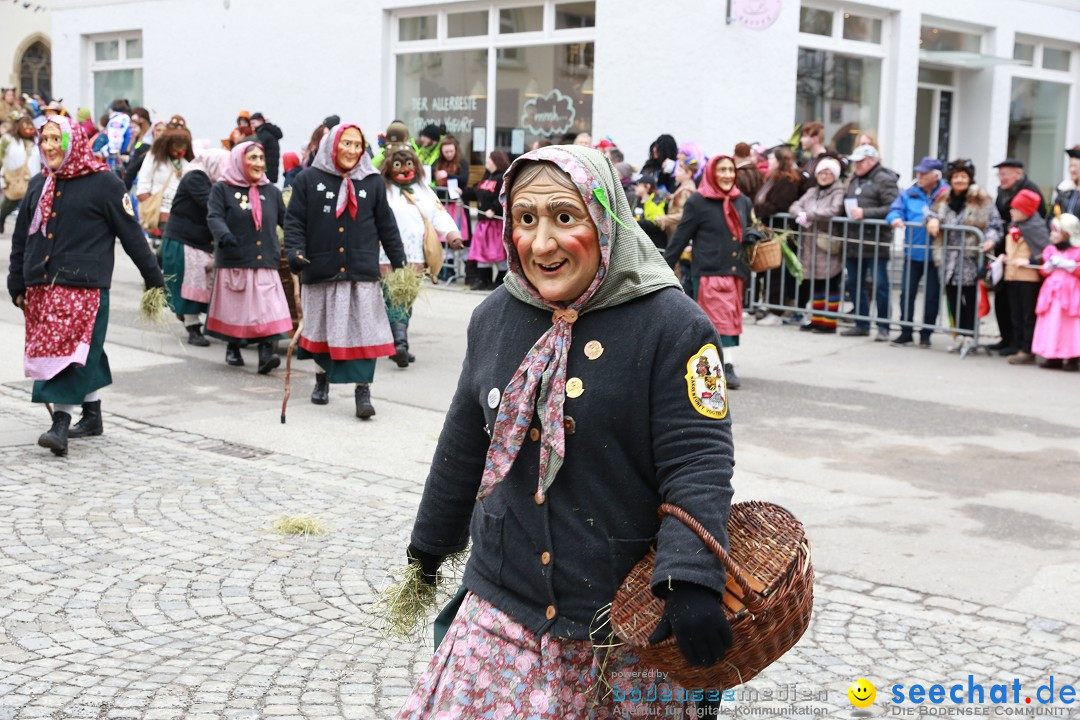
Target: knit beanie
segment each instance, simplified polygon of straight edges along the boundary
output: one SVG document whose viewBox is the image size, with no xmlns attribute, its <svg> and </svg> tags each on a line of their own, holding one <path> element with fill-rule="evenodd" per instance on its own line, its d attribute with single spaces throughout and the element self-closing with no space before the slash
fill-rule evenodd
<svg viewBox="0 0 1080 720">
<path fill-rule="evenodd" d="M 1010 208 L 1016 209 L 1028 217 L 1035 215 L 1042 203 L 1042 199 L 1039 194 L 1029 189 L 1023 189 L 1014 196 L 1010 204 Z"/>
<path fill-rule="evenodd" d="M 828 169 L 832 171 L 835 179 L 839 180 L 841 175 L 841 170 L 840 163 L 834 158 L 827 156 L 822 156 L 816 163 L 814 169 L 815 176 L 824 169 Z"/>
<path fill-rule="evenodd" d="M 428 124 L 420 131 L 420 135 L 429 138 L 434 142 L 438 142 L 442 136 L 439 126 L 432 124 Z"/>
</svg>

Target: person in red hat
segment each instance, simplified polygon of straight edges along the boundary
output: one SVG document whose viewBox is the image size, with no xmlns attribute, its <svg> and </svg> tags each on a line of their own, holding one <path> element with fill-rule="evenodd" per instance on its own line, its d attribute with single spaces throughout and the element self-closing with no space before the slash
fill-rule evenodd
<svg viewBox="0 0 1080 720">
<path fill-rule="evenodd" d="M 1010 204 L 1011 225 L 1007 234 L 1003 259 L 1005 264 L 1004 277 L 1006 293 L 1009 298 L 1014 338 L 1019 352 L 1009 357 L 1008 362 L 1014 365 L 1035 364 L 1035 356 L 1031 353 L 1032 341 L 1036 319 L 1036 309 L 1042 278 L 1038 271 L 1028 265 L 1041 263 L 1042 252 L 1051 242 L 1045 221 L 1038 215 L 1043 200 L 1039 193 L 1026 188 L 1019 191 L 1013 198 Z"/>
</svg>

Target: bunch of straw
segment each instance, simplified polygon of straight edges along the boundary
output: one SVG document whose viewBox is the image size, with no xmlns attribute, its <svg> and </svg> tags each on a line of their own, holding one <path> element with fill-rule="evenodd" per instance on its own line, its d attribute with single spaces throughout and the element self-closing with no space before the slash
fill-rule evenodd
<svg viewBox="0 0 1080 720">
<path fill-rule="evenodd" d="M 320 537 L 326 535 L 330 530 L 319 520 L 308 515 L 295 515 L 280 518 L 273 523 L 272 527 L 274 531 L 281 534 L 298 535 Z"/>
<path fill-rule="evenodd" d="M 468 557 L 468 549 L 448 556 L 443 563 L 449 573 L 440 572 L 434 585 L 426 581 L 420 561 L 411 561 L 404 570 L 393 576 L 393 583 L 380 594 L 371 609 L 374 628 L 388 638 L 414 642 L 420 638 L 425 628 L 428 614 L 442 603 L 446 602 L 452 594 L 447 588 L 456 587 L 456 583 L 443 582 L 452 576 L 459 576 Z"/>
<path fill-rule="evenodd" d="M 409 310 L 419 295 L 422 285 L 422 275 L 411 268 L 407 266 L 392 271 L 381 280 L 392 307 L 401 310 Z"/>
<path fill-rule="evenodd" d="M 169 307 L 165 287 L 154 287 L 145 291 L 141 298 L 139 312 L 141 321 L 147 324 L 161 325 L 166 323 Z"/>
</svg>

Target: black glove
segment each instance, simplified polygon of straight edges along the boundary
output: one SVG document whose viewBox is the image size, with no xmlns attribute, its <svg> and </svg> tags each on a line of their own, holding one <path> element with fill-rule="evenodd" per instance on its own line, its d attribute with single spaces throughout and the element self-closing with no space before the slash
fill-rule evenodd
<svg viewBox="0 0 1080 720">
<path fill-rule="evenodd" d="M 419 562 L 421 566 L 424 582 L 435 586 L 438 574 L 438 569 L 444 558 L 444 556 L 432 554 L 421 550 L 410 544 L 407 550 L 407 561 L 410 563 Z"/>
<path fill-rule="evenodd" d="M 663 588 L 662 594 L 666 595 L 664 616 L 649 639 L 649 643 L 658 643 L 674 632 L 677 647 L 683 656 L 691 665 L 709 666 L 721 661 L 733 643 L 733 632 L 724 614 L 723 607 L 717 594 L 711 589 L 690 582 L 676 581 L 671 583 L 671 589 Z"/>
<path fill-rule="evenodd" d="M 218 245 L 222 247 L 232 248 L 239 247 L 240 243 L 237 237 L 231 233 L 225 233 L 218 241 Z"/>
<path fill-rule="evenodd" d="M 160 274 L 158 277 L 151 280 L 144 281 L 145 289 L 150 290 L 156 288 L 160 288 L 164 289 L 166 286 L 163 278 Z"/>
<path fill-rule="evenodd" d="M 311 262 L 308 258 L 304 257 L 301 253 L 297 252 L 290 255 L 288 261 L 290 269 L 294 274 L 300 274 Z"/>
<path fill-rule="evenodd" d="M 744 234 L 743 243 L 746 244 L 753 244 L 761 241 L 764 239 L 764 235 L 760 230 L 754 229 L 750 229 Z"/>
</svg>

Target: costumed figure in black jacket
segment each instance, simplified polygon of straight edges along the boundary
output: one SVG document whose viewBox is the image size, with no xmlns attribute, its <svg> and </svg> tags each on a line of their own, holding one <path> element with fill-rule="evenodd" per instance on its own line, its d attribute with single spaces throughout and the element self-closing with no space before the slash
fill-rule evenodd
<svg viewBox="0 0 1080 720">
<path fill-rule="evenodd" d="M 206 328 L 208 334 L 227 341 L 226 363 L 233 366 L 245 365 L 239 349 L 242 342 L 257 342 L 259 357 L 258 373 L 267 374 L 280 365 L 280 358 L 273 352 L 272 341 L 287 338 L 293 326 L 279 271 L 281 253 L 276 228 L 284 224 L 285 210 L 280 190 L 269 182 L 265 174 L 265 154 L 260 144 L 246 140 L 231 149 L 221 180 L 210 191 L 207 220 L 215 243 L 215 277 Z"/>
<path fill-rule="evenodd" d="M 737 389 L 741 383 L 734 371 L 732 352 L 739 344 L 742 328 L 744 285 L 749 282 L 750 270 L 743 247 L 756 241 L 759 236 L 747 232 L 754 203 L 736 187 L 736 165 L 731 156 L 714 156 L 707 164 L 698 191 L 686 201 L 681 219 L 674 236 L 663 253 L 668 264 L 674 267 L 688 243 L 693 242 L 692 275 L 696 299 L 716 328 L 725 351 L 728 389 Z"/>
<path fill-rule="evenodd" d="M 396 220 L 407 263 L 419 273 L 426 267 L 424 249 L 425 237 L 429 231 L 443 237 L 451 248 L 458 249 L 464 247 L 457 225 L 444 208 L 432 189 L 424 181 L 420 161 L 413 149 L 406 143 L 388 142 L 380 171 L 385 181 L 385 196 Z M 413 307 L 400 307 L 391 302 L 388 292 L 384 292 L 386 309 L 395 345 L 394 360 L 399 367 L 405 368 L 416 359 L 409 351 L 408 329 Z M 380 250 L 380 270 L 383 275 L 390 273 L 392 263 L 386 249 Z M 434 278 L 440 272 L 438 267 L 429 268 Z"/>
<path fill-rule="evenodd" d="M 396 354 L 380 284 L 379 247 L 384 247 L 394 268 L 404 267 L 405 255 L 393 213 L 387 201 L 383 179 L 370 163 L 362 131 L 356 124 L 339 124 L 323 137 L 311 166 L 299 174 L 294 183 L 285 225 L 285 243 L 291 269 L 301 276 L 304 323 L 297 356 L 314 359 L 319 368 L 311 401 L 320 405 L 329 403 L 329 383 L 356 383 L 354 393 L 357 418 L 368 419 L 376 413 L 371 401 L 369 384 L 373 381 L 376 358 Z"/>
<path fill-rule="evenodd" d="M 631 568 L 653 545 L 657 551 L 652 591 L 666 597 L 665 616 L 652 636 L 653 643 L 670 635 L 691 664 L 712 665 L 724 656 L 733 639 L 718 599 L 726 581 L 722 565 L 693 532 L 671 516 L 659 521 L 657 508 L 665 502 L 692 509 L 704 526 L 725 544 L 734 452 L 718 335 L 708 317 L 684 293 L 652 243 L 636 225 L 615 170 L 604 154 L 586 147 L 551 146 L 524 154 L 507 170 L 503 197 L 508 221 L 503 240 L 511 261 L 508 277 L 472 314 L 463 370 L 438 443 L 407 553 L 432 583 L 443 558 L 473 543 L 463 581 L 468 591 L 446 635 L 398 716 L 399 720 L 440 717 L 618 717 L 644 714 L 691 718 L 696 709 L 666 680 L 657 678 L 626 645 L 613 648 L 600 668 L 589 628 Z M 622 700 L 600 690 L 598 684 L 614 677 L 627 692 Z M 667 701 L 629 700 L 633 690 L 647 687 Z"/>
<path fill-rule="evenodd" d="M 187 343 L 204 348 L 210 344 L 203 334 L 201 314 L 208 312 L 213 283 L 214 261 L 213 237 L 207 221 L 208 201 L 213 184 L 221 180 L 230 152 L 220 148 L 211 148 L 202 153 L 186 166 L 184 173 L 176 188 L 162 240 L 162 260 L 170 308 L 183 323 L 188 333 Z"/>
<path fill-rule="evenodd" d="M 39 140 L 44 172 L 31 181 L 19 212 L 13 237 L 7 286 L 13 302 L 24 311 L 26 330 L 24 373 L 34 379 L 32 401 L 53 404 L 52 427 L 38 439 L 38 444 L 61 456 L 67 454 L 68 439 L 103 434 L 99 390 L 112 382 L 108 360 L 103 347 L 108 323 L 110 286 L 113 272 L 115 239 L 119 237 L 124 250 L 139 268 L 147 288 L 165 286 L 161 272 L 138 223 L 121 181 L 104 162 L 94 158 L 83 130 L 62 115 L 52 115 L 42 127 Z M 70 426 L 72 414 L 81 402 L 83 415 L 76 425 Z"/>
</svg>

